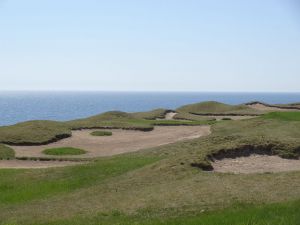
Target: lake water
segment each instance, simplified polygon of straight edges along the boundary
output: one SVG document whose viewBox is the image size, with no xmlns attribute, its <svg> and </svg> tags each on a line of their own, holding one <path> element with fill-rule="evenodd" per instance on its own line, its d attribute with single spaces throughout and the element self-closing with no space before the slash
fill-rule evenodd
<svg viewBox="0 0 300 225">
<path fill-rule="evenodd" d="M 8 125 L 29 120 L 55 120 L 62 121 L 85 117 L 108 111 L 115 110 L 130 112 L 145 111 L 160 107 L 164 108 L 173 109 L 186 104 L 212 100 L 230 104 L 236 104 L 245 103 L 251 101 L 261 101 L 269 103 L 283 103 L 300 102 L 300 93 L 203 93 L 199 92 L 195 93 L 182 93 L 132 92 L 0 92 L 0 125 Z"/>
</svg>

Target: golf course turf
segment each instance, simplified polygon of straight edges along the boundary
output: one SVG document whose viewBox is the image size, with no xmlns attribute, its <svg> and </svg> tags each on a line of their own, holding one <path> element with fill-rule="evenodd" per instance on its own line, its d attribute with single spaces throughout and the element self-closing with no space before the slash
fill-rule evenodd
<svg viewBox="0 0 300 225">
<path fill-rule="evenodd" d="M 300 152 L 300 122 L 298 113 L 290 112 L 272 112 L 268 114 L 250 110 L 246 112 L 257 113 L 257 117 L 243 120 L 225 120 L 221 121 L 195 120 L 190 121 L 136 118 L 134 114 L 118 112 L 107 113 L 85 119 L 65 122 L 29 122 L 7 127 L 0 127 L 0 137 L 2 143 L 34 145 L 51 140 L 59 135 L 71 135 L 71 129 L 94 128 L 103 126 L 127 129 L 153 128 L 154 126 L 179 125 L 186 123 L 193 126 L 210 125 L 212 133 L 208 136 L 176 142 L 125 154 L 96 158 L 89 162 L 79 165 L 56 168 L 40 169 L 0 169 L 0 225 L 18 224 L 23 225 L 34 225 L 43 224 L 48 225 L 95 224 L 139 224 L 152 225 L 156 224 L 251 225 L 298 225 L 300 220 L 300 171 L 258 173 L 244 174 L 222 173 L 213 172 L 212 159 L 236 158 L 253 154 L 274 155 L 287 159 L 299 160 Z M 231 107 L 221 105 L 220 109 L 211 110 L 211 102 L 202 113 L 213 113 L 245 113 L 248 109 L 243 106 Z M 202 112 L 189 107 L 179 109 L 188 117 L 187 113 L 196 113 L 198 117 Z M 34 129 L 23 131 L 32 126 L 37 126 L 42 135 L 36 136 Z M 5 145 L 0 145 L 0 155 L 1 149 Z"/>
</svg>

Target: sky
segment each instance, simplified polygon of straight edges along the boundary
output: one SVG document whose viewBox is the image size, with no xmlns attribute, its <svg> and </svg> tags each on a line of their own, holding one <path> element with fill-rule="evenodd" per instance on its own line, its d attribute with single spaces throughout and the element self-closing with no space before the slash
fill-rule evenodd
<svg viewBox="0 0 300 225">
<path fill-rule="evenodd" d="M 297 0 L 253 0 L 249 1 L 231 0 L 107 0 L 0 0 L 0 90 L 94 90 L 109 91 L 212 91 L 245 92 L 300 92 L 300 5 Z"/>
</svg>

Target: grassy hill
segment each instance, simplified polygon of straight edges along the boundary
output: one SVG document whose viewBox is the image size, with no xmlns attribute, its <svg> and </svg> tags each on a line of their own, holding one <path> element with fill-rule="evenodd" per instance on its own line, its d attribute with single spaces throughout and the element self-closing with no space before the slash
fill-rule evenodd
<svg viewBox="0 0 300 225">
<path fill-rule="evenodd" d="M 294 115 L 288 116 L 284 113 L 279 116 L 261 117 L 249 120 L 235 121 L 225 121 L 212 125 L 213 132 L 211 136 L 166 145 L 133 153 L 110 157 L 102 158 L 90 163 L 71 167 L 36 170 L 0 170 L 0 225 L 21 224 L 25 225 L 44 224 L 60 225 L 79 224 L 184 224 L 268 224 L 296 224 L 299 220 L 300 180 L 300 171 L 279 173 L 251 174 L 226 174 L 206 172 L 197 166 L 205 163 L 209 164 L 208 157 L 213 154 L 239 151 L 247 145 L 252 150 L 261 149 L 280 156 L 298 158 L 300 153 L 300 122 Z"/>
<path fill-rule="evenodd" d="M 146 112 L 142 112 L 132 113 L 130 114 L 133 115 L 134 118 L 141 119 L 155 120 L 156 119 L 164 119 L 166 114 L 171 110 L 163 109 L 159 108 L 161 109 L 157 109 Z"/>
<path fill-rule="evenodd" d="M 230 105 L 222 103 L 211 101 L 209 102 L 204 102 L 193 104 L 183 106 L 177 109 L 176 110 L 176 111 L 181 112 L 194 114 L 199 115 L 257 115 L 262 114 L 262 112 L 251 108 L 246 105 Z"/>
<path fill-rule="evenodd" d="M 61 122 L 49 121 L 29 121 L 27 122 L 19 123 L 15 125 L 10 126 L 6 126 L 0 127 L 0 143 L 20 145 L 31 145 L 44 144 L 58 140 L 62 138 L 69 137 L 71 136 L 71 131 L 69 127 L 65 124 Z"/>
</svg>

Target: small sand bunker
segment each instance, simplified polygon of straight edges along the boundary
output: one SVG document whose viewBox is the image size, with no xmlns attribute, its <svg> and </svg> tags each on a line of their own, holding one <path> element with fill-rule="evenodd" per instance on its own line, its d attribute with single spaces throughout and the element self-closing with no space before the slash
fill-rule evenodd
<svg viewBox="0 0 300 225">
<path fill-rule="evenodd" d="M 175 115 L 178 113 L 175 112 L 170 112 L 166 114 L 165 117 L 166 120 L 173 120 Z"/>
<path fill-rule="evenodd" d="M 61 161 L 41 161 L 23 160 L 0 160 L 0 169 L 6 168 L 23 169 L 31 168 L 34 169 L 48 168 L 53 167 L 59 167 L 75 165 L 82 164 L 82 162 Z"/>
<path fill-rule="evenodd" d="M 246 174 L 255 173 L 278 172 L 291 171 L 295 171 L 300 170 L 300 160 L 284 159 L 278 156 L 260 155 L 254 154 L 246 157 L 230 158 L 225 158 L 221 160 L 215 160 L 212 164 L 215 172 L 230 173 L 240 174 L 241 173 Z"/>
</svg>

